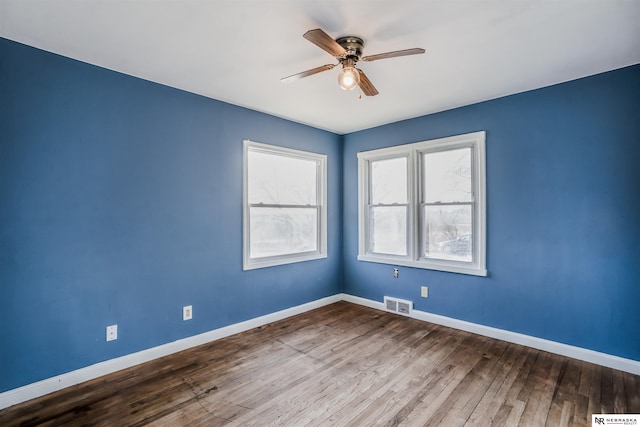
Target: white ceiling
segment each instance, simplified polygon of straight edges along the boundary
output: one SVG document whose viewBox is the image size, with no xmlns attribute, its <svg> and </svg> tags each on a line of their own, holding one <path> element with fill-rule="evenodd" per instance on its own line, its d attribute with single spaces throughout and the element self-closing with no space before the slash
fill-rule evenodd
<svg viewBox="0 0 640 427">
<path fill-rule="evenodd" d="M 424 115 L 640 63 L 640 0 L 359 0 L 82 0 L 0 0 L 0 36 L 113 70 L 342 134 L 404 119 Z M 330 36 L 356 35 L 365 39 L 365 55 L 416 47 L 426 48 L 426 54 L 359 64 L 380 92 L 380 96 L 358 98 L 358 91 L 344 92 L 337 85 L 338 68 L 290 83 L 281 83 L 279 78 L 335 61 L 331 56 L 302 37 L 306 30 L 322 27 Z"/>
</svg>

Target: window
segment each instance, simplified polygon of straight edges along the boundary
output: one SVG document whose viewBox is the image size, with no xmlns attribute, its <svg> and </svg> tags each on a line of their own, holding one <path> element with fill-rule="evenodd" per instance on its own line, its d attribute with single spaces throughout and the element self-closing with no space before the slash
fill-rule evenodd
<svg viewBox="0 0 640 427">
<path fill-rule="evenodd" d="M 359 193 L 359 260 L 477 275 L 486 276 L 485 245 L 485 132 L 478 132 L 469 134 L 358 153 Z"/>
<path fill-rule="evenodd" d="M 252 269 L 322 258 L 326 258 L 326 156 L 322 155 L 263 144 L 246 140 L 244 144 L 244 156 L 243 263 L 244 270 Z"/>
</svg>

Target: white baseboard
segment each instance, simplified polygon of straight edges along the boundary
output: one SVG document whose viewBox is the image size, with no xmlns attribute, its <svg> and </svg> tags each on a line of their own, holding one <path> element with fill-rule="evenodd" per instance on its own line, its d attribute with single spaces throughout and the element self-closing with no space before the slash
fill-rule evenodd
<svg viewBox="0 0 640 427">
<path fill-rule="evenodd" d="M 421 320 L 493 338 L 565 356 L 638 375 L 640 375 L 640 361 L 620 357 L 544 339 L 482 325 L 464 321 L 448 317 L 417 310 L 413 310 L 410 317 Z M 385 310 L 384 303 L 346 294 L 342 294 L 343 300 L 376 309 Z"/>
<path fill-rule="evenodd" d="M 58 390 L 184 350 L 258 327 L 342 300 L 384 311 L 384 303 L 342 293 L 224 327 L 138 352 L 102 362 L 14 389 L 0 393 L 0 410 L 19 403 L 49 394 Z M 411 316 L 413 318 L 474 333 L 585 361 L 638 375 L 640 375 L 640 361 L 636 361 L 543 339 L 468 322 L 413 309 Z"/>
<path fill-rule="evenodd" d="M 328 297 L 224 327 L 148 349 L 92 365 L 1 393 L 0 394 L 0 410 L 62 389 L 74 385 L 171 354 L 261 326 L 345 299 L 341 293 Z"/>
</svg>

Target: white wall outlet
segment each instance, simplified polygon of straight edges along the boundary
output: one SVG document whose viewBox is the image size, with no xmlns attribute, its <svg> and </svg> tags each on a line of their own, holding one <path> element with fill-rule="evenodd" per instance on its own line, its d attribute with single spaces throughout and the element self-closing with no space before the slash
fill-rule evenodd
<svg viewBox="0 0 640 427">
<path fill-rule="evenodd" d="M 393 276 L 394 278 L 398 278 L 399 276 L 399 270 L 398 268 L 394 268 L 393 271 Z"/>
<path fill-rule="evenodd" d="M 421 296 L 424 298 L 428 298 L 428 287 L 426 286 L 421 286 Z"/>
<path fill-rule="evenodd" d="M 106 326 L 106 341 L 112 341 L 117 339 L 118 335 L 117 325 Z"/>
<path fill-rule="evenodd" d="M 183 309 L 183 321 L 189 320 L 192 319 L 192 306 L 190 305 L 188 306 L 184 306 Z"/>
</svg>

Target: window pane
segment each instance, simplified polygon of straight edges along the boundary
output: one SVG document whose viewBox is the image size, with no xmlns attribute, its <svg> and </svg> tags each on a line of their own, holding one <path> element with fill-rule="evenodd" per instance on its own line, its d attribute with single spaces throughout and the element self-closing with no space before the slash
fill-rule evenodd
<svg viewBox="0 0 640 427">
<path fill-rule="evenodd" d="M 371 252 L 399 255 L 407 255 L 407 206 L 386 206 L 384 207 L 375 207 L 371 208 Z"/>
<path fill-rule="evenodd" d="M 371 204 L 391 204 L 395 203 L 402 204 L 407 204 L 407 157 L 398 158 L 371 162 L 371 175 L 370 179 L 371 185 Z"/>
<path fill-rule="evenodd" d="M 263 203 L 268 204 L 305 205 L 317 205 L 317 186 L 316 182 L 317 170 L 317 162 L 283 155 L 277 155 L 256 151 L 248 150 L 248 203 L 253 204 Z"/>
<path fill-rule="evenodd" d="M 467 202 L 472 201 L 471 168 L 471 148 L 458 149 L 439 152 L 427 153 L 423 154 L 423 202 L 427 203 L 448 202 Z"/>
<path fill-rule="evenodd" d="M 318 238 L 317 234 L 318 212 L 316 208 L 273 208 L 251 207 L 250 212 L 250 258 L 258 258 L 313 251 L 318 251 Z"/>
<path fill-rule="evenodd" d="M 472 262 L 472 211 L 470 205 L 457 206 L 423 206 L 423 232 L 423 255 L 428 258 L 432 258 Z"/>
</svg>

